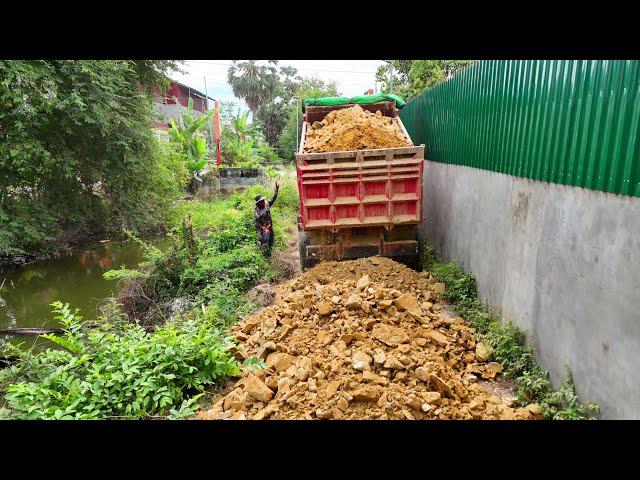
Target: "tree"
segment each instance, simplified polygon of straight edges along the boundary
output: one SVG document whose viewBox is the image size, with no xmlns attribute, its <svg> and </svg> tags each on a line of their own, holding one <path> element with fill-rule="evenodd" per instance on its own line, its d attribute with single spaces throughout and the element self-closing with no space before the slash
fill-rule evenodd
<svg viewBox="0 0 640 480">
<path fill-rule="evenodd" d="M 472 62 L 469 60 L 393 60 L 393 93 L 398 95 L 408 100 L 439 83 L 448 77 L 456 74 Z M 382 92 L 389 93 L 389 64 L 378 67 L 376 75 L 376 80 L 383 83 Z"/>
<path fill-rule="evenodd" d="M 235 96 L 244 99 L 253 115 L 253 119 L 257 121 L 258 115 L 258 109 L 261 105 L 270 101 L 278 94 L 280 86 L 280 80 L 276 66 L 278 61 L 269 61 L 269 65 L 263 66 L 257 64 L 257 61 L 252 60 L 241 62 L 233 61 L 228 71 L 228 82 L 231 86 Z"/>
<path fill-rule="evenodd" d="M 287 102 L 282 99 L 276 100 L 260 106 L 258 110 L 258 116 L 261 128 L 264 134 L 266 141 L 272 146 L 277 145 L 279 135 L 286 123 L 289 110 L 289 106 Z"/>
<path fill-rule="evenodd" d="M 298 110 L 298 115 L 296 115 L 296 110 L 301 107 L 301 103 L 295 102 L 291 102 L 287 107 L 286 123 L 278 137 L 278 145 L 280 149 L 280 155 L 284 158 L 290 160 L 294 159 L 294 153 L 297 149 L 298 145 L 296 143 L 302 124 L 302 112 Z M 315 98 L 327 96 L 340 96 L 336 82 L 325 82 L 315 77 L 301 79 L 295 91 L 294 95 L 302 99 L 307 98 Z"/>
<path fill-rule="evenodd" d="M 257 122 L 248 123 L 248 111 L 241 112 L 239 108 L 234 115 L 228 112 L 229 105 L 227 104 L 227 110 L 226 114 L 222 120 L 222 152 L 223 162 L 225 165 L 246 166 L 256 166 L 259 159 L 258 149 L 260 144 L 264 141 L 263 136 L 260 130 Z"/>
<path fill-rule="evenodd" d="M 272 61 L 273 66 L 258 66 L 255 61 L 249 62 L 233 63 L 228 72 L 229 81 L 236 96 L 244 98 L 252 113 L 254 122 L 260 122 L 267 142 L 274 147 L 277 143 L 277 139 L 286 121 L 287 104 L 298 87 L 301 78 L 297 74 L 295 67 L 287 66 L 276 68 L 277 62 Z"/>
<path fill-rule="evenodd" d="M 110 61 L 48 61 L 0 61 L 0 200 L 0 256 L 45 250 L 53 244 L 58 234 L 75 228 L 85 233 L 123 226 L 139 231 L 158 221 L 158 215 L 166 214 L 166 200 L 156 188 L 161 183 L 171 190 L 169 184 L 156 178 L 160 168 L 165 175 L 173 176 L 175 164 L 160 156 L 157 141 L 151 129 L 152 103 L 148 92 L 152 85 L 174 66 L 175 62 L 118 60 Z M 176 171 L 176 181 L 181 175 Z"/>
</svg>

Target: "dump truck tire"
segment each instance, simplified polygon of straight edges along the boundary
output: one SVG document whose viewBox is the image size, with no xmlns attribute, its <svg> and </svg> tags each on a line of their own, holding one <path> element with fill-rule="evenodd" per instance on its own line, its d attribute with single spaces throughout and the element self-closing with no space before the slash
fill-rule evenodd
<svg viewBox="0 0 640 480">
<path fill-rule="evenodd" d="M 300 266 L 303 271 L 310 267 L 309 262 L 307 255 L 307 250 L 306 248 L 309 243 L 309 239 L 307 234 L 303 231 L 299 229 L 298 232 L 298 240 L 299 248 Z"/>
<path fill-rule="evenodd" d="M 412 257 L 407 261 L 407 265 L 411 268 L 417 271 L 423 271 L 424 255 L 424 240 L 422 231 L 420 226 L 416 226 L 414 232 L 414 238 L 418 243 L 418 251 L 417 255 Z"/>
<path fill-rule="evenodd" d="M 416 271 L 422 271 L 424 264 L 424 235 L 419 225 L 416 229 L 416 233 L 418 244 L 418 253 L 417 264 L 415 268 Z"/>
</svg>

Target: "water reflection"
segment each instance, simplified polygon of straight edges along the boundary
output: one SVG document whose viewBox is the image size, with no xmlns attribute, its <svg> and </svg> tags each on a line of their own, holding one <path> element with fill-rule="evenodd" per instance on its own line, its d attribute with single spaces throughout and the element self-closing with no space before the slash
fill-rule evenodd
<svg viewBox="0 0 640 480">
<path fill-rule="evenodd" d="M 143 258 L 142 251 L 139 245 L 133 242 L 105 242 L 72 254 L 15 269 L 0 269 L 0 329 L 23 327 L 58 327 L 57 322 L 52 319 L 50 303 L 57 300 L 70 303 L 71 308 L 80 308 L 83 316 L 88 319 L 97 314 L 97 308 L 101 300 L 112 295 L 116 286 L 115 282 L 105 280 L 102 276 L 105 271 L 119 267 L 135 268 Z M 168 243 L 164 240 L 153 243 L 162 248 Z"/>
</svg>

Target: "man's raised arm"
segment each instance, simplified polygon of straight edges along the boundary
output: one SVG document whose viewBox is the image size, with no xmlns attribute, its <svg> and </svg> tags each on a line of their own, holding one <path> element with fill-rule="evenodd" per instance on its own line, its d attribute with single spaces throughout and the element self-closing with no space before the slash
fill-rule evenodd
<svg viewBox="0 0 640 480">
<path fill-rule="evenodd" d="M 272 204 L 276 201 L 279 190 L 279 184 L 277 181 L 275 184 L 275 189 L 274 194 L 270 200 L 269 201 L 269 206 L 274 205 Z"/>
</svg>

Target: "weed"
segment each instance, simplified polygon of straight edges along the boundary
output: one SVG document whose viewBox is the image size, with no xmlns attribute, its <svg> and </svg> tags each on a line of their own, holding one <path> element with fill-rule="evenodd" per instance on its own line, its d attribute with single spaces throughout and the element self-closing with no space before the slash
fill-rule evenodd
<svg viewBox="0 0 640 480">
<path fill-rule="evenodd" d="M 23 419 L 86 419 L 109 418 L 144 418 L 173 415 L 182 418 L 193 414 L 198 396 L 228 376 L 239 375 L 240 368 L 231 355 L 232 341 L 210 325 L 190 320 L 170 324 L 149 334 L 137 325 L 126 324 L 120 329 L 106 323 L 99 329 L 86 330 L 77 311 L 71 313 L 68 304 L 52 303 L 57 318 L 63 325 L 64 335 L 46 335 L 48 339 L 60 345 L 63 349 L 48 349 L 41 353 L 22 352 L 18 363 L 0 373 L 0 383 L 5 391 L 5 404 L 2 413 L 5 417 Z"/>
</svg>

